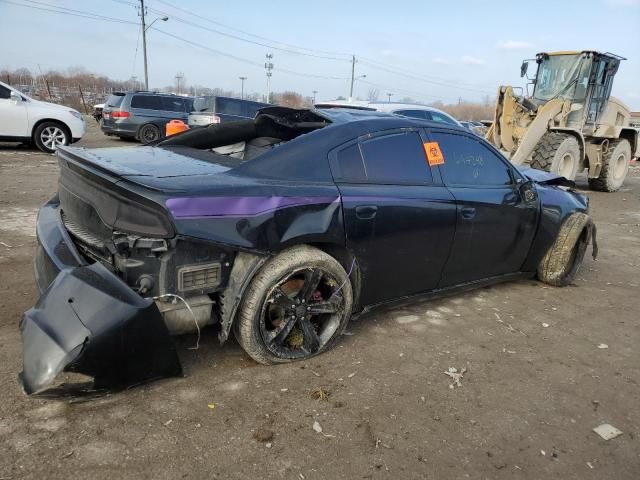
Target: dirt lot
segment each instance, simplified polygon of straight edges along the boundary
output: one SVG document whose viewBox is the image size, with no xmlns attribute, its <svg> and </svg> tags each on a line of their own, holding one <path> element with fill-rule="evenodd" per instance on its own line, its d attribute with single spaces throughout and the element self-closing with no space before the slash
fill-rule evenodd
<svg viewBox="0 0 640 480">
<path fill-rule="evenodd" d="M 523 478 L 640 479 L 640 167 L 633 167 L 624 190 L 614 194 L 591 193 L 592 211 L 599 228 L 600 256 L 596 263 L 588 257 L 574 286 L 557 290 L 530 279 L 405 308 L 373 313 L 353 322 L 336 349 L 311 361 L 270 367 L 255 364 L 233 340 L 220 348 L 213 331 L 205 334 L 199 351 L 187 349 L 196 339 L 189 337 L 178 340 L 186 378 L 166 380 L 89 401 L 24 397 L 15 379 L 21 367 L 20 317 L 36 300 L 31 267 L 36 209 L 56 191 L 57 166 L 54 157 L 8 144 L 0 148 L 0 479 L 135 478 L 264 478 L 314 479 L 337 478 Z M 128 143 L 103 137 L 89 118 L 91 130 L 83 142 L 87 147 L 124 146 Z M 610 423 L 625 433 L 607 442 L 591 431 L 602 423 Z M 450 380 L 444 373 L 449 367 L 467 368 L 461 387 L 449 388 Z M 309 391 L 321 386 L 331 394 L 326 402 L 310 398 Z M 315 420 L 322 426 L 322 434 L 312 428 Z"/>
</svg>

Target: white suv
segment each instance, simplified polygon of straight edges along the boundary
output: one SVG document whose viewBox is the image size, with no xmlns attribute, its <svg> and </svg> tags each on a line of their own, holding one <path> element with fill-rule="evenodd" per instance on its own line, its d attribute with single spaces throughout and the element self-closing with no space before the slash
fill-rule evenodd
<svg viewBox="0 0 640 480">
<path fill-rule="evenodd" d="M 60 145 L 68 145 L 81 139 L 85 132 L 85 123 L 81 114 L 77 111 L 64 106 L 41 101 L 33 99 L 4 83 L 0 82 L 0 141 L 34 143 L 41 150 L 48 153 L 53 153 Z"/>
</svg>

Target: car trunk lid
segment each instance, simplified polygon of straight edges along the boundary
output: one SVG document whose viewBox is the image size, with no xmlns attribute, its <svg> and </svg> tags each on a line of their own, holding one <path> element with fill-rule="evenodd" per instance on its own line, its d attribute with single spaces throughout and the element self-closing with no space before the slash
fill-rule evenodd
<svg viewBox="0 0 640 480">
<path fill-rule="evenodd" d="M 162 148 L 147 146 L 136 147 L 118 147 L 95 149 L 88 149 L 81 147 L 63 147 L 60 151 L 60 157 L 99 171 L 113 177 L 154 188 L 154 184 L 148 180 L 182 177 L 207 176 L 219 174 L 228 171 L 234 164 L 224 156 L 187 147 Z"/>
</svg>

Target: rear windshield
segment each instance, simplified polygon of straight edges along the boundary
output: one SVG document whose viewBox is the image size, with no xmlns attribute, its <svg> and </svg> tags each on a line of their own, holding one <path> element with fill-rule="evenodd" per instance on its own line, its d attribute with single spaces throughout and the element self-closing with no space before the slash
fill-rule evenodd
<svg viewBox="0 0 640 480">
<path fill-rule="evenodd" d="M 113 94 L 108 97 L 108 98 L 106 102 L 106 106 L 111 107 L 118 107 L 121 105 L 124 98 L 124 94 Z"/>
</svg>

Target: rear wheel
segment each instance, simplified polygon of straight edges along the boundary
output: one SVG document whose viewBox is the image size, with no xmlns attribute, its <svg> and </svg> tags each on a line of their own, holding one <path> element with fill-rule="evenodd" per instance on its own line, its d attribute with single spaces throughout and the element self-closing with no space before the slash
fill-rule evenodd
<svg viewBox="0 0 640 480">
<path fill-rule="evenodd" d="M 611 142 L 607 151 L 603 156 L 602 163 L 602 167 L 598 178 L 589 178 L 589 184 L 592 189 L 597 191 L 612 192 L 617 191 L 622 185 L 626 177 L 628 171 L 631 155 L 631 146 L 627 139 L 623 139 L 615 142 Z"/>
<path fill-rule="evenodd" d="M 48 121 L 40 124 L 35 130 L 33 135 L 33 139 L 37 147 L 42 151 L 46 153 L 52 153 L 56 151 L 59 146 L 64 146 L 70 144 L 70 136 L 66 128 L 61 123 Z"/>
<path fill-rule="evenodd" d="M 160 129 L 156 125 L 152 124 L 146 124 L 140 128 L 138 135 L 139 140 L 144 144 L 151 143 L 160 139 L 161 135 Z"/>
<path fill-rule="evenodd" d="M 569 216 L 562 225 L 555 240 L 538 267 L 538 278 L 545 283 L 555 286 L 566 286 L 572 282 L 582 262 L 589 239 L 588 222 L 589 224 L 589 216 L 583 213 L 576 212 Z"/>
<path fill-rule="evenodd" d="M 555 132 L 548 132 L 542 138 L 534 150 L 532 156 L 530 164 L 532 168 L 543 170 L 560 175 L 570 180 L 574 180 L 576 176 L 582 157 L 579 142 L 573 135 Z"/>
<path fill-rule="evenodd" d="M 346 272 L 334 258 L 315 248 L 307 246 L 296 246 L 284 251 L 265 264 L 251 282 L 244 295 L 234 327 L 235 335 L 243 349 L 257 362 L 265 364 L 282 363 L 314 356 L 328 349 L 335 343 L 346 327 L 352 309 L 352 287 Z"/>
</svg>

